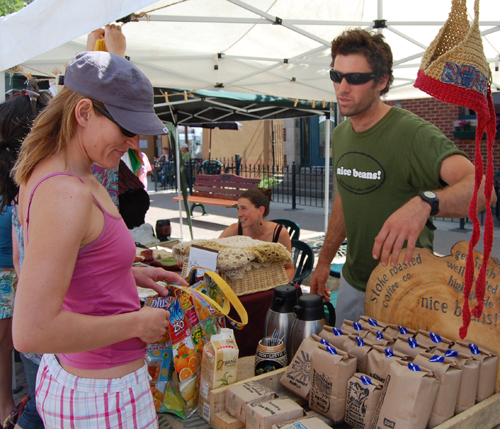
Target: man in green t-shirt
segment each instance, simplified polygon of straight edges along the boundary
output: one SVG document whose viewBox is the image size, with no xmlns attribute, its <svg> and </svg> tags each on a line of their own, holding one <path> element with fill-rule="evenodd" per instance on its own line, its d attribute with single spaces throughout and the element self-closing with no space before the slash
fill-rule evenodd
<svg viewBox="0 0 500 429">
<path fill-rule="evenodd" d="M 346 238 L 348 242 L 346 262 L 343 267 L 337 302 L 337 328 L 346 319 L 357 321 L 364 312 L 366 284 L 371 273 L 378 263 L 395 265 L 402 249 L 406 246 L 404 262 L 410 263 L 415 247 L 424 247 L 433 250 L 433 226 L 429 217 L 439 214 L 444 217 L 466 217 L 474 186 L 474 167 L 464 152 L 460 151 L 438 128 L 408 111 L 387 105 L 381 100 L 381 96 L 387 93 L 393 80 L 392 67 L 393 61 L 391 49 L 380 33 L 370 33 L 360 29 L 345 32 L 332 42 L 332 59 L 330 76 L 333 81 L 340 113 L 348 118 L 335 129 L 333 135 L 333 164 L 338 190 L 333 206 L 327 233 L 311 283 L 311 292 L 330 297 L 325 287 L 330 271 L 330 265 L 339 247 Z M 485 199 L 482 188 L 478 195 L 478 211 L 485 209 Z"/>
</svg>

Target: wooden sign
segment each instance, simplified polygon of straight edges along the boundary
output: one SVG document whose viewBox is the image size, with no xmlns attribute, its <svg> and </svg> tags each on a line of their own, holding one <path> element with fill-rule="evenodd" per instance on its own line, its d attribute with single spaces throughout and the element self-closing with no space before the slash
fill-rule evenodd
<svg viewBox="0 0 500 429">
<path fill-rule="evenodd" d="M 409 264 L 404 264 L 404 251 L 400 255 L 398 263 L 395 267 L 378 265 L 372 273 L 367 284 L 365 303 L 365 314 L 374 319 L 416 330 L 421 329 L 436 333 L 451 340 L 459 340 L 459 329 L 462 325 L 462 316 L 465 267 L 468 251 L 468 242 L 460 241 L 453 246 L 450 255 L 443 257 L 434 256 L 428 249 L 415 249 L 412 259 Z M 486 288 L 483 313 L 479 319 L 472 317 L 465 340 L 478 345 L 496 354 L 500 354 L 500 261 L 492 256 L 488 262 L 486 274 Z M 481 253 L 474 251 L 475 279 L 477 276 L 484 257 Z M 477 303 L 475 296 L 475 286 L 473 285 L 469 302 L 471 311 Z M 496 392 L 500 392 L 500 363 L 496 378 Z"/>
</svg>

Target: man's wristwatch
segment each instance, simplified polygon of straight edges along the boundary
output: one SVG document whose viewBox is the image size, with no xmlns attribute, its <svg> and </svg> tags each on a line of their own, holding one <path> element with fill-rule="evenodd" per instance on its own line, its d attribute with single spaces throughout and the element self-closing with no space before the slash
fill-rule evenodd
<svg viewBox="0 0 500 429">
<path fill-rule="evenodd" d="M 432 191 L 424 191 L 419 194 L 419 195 L 422 200 L 426 202 L 431 206 L 431 210 L 430 215 L 433 216 L 437 215 L 439 212 L 439 199 L 437 195 Z"/>
</svg>

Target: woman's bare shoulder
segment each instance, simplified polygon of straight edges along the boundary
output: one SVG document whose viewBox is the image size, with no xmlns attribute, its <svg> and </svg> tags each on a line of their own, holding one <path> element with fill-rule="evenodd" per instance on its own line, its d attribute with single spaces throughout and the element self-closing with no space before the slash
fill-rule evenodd
<svg viewBox="0 0 500 429">
<path fill-rule="evenodd" d="M 235 236 L 238 235 L 238 223 L 234 223 L 234 224 L 229 225 L 222 233 L 219 238 Z"/>
</svg>

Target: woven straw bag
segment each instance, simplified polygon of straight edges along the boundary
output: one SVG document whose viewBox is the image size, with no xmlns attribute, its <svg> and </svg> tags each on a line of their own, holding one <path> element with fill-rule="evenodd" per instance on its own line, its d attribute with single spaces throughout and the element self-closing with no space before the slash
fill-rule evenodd
<svg viewBox="0 0 500 429">
<path fill-rule="evenodd" d="M 467 107 L 476 111 L 478 122 L 476 130 L 475 155 L 475 184 L 473 197 L 469 209 L 469 216 L 473 224 L 473 232 L 470 242 L 465 274 L 463 324 L 460 330 L 460 338 L 465 338 L 471 319 L 469 304 L 469 298 L 474 278 L 474 270 L 473 251 L 480 238 L 480 226 L 477 214 L 477 198 L 483 175 L 483 160 L 481 154 L 481 139 L 485 131 L 487 135 L 487 148 L 488 158 L 484 192 L 487 208 L 490 204 L 493 185 L 493 155 L 492 151 L 496 130 L 496 117 L 491 92 L 491 70 L 484 54 L 479 24 L 479 0 L 474 1 L 474 20 L 471 26 L 468 21 L 466 0 L 452 0 L 452 9 L 447 20 L 425 53 L 414 86 L 443 101 Z M 477 304 L 472 313 L 476 318 L 480 318 L 484 304 L 486 269 L 493 242 L 493 223 L 491 210 L 486 210 L 484 241 L 484 260 L 476 281 L 476 291 Z"/>
<path fill-rule="evenodd" d="M 227 282 L 227 283 L 234 292 L 236 296 L 241 296 L 272 289 L 279 285 L 287 284 L 289 281 L 283 263 L 275 262 L 256 267 L 252 267 L 249 271 L 246 271 L 244 277 L 241 279 L 230 279 L 222 270 L 219 274 L 222 279 Z M 184 263 L 181 276 L 185 278 L 187 277 L 187 263 Z"/>
</svg>

